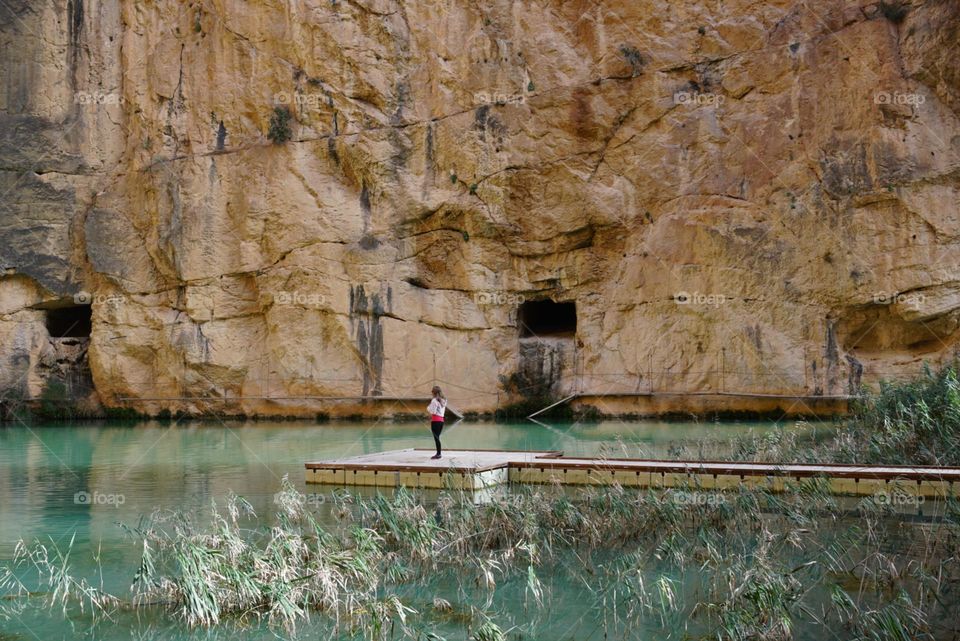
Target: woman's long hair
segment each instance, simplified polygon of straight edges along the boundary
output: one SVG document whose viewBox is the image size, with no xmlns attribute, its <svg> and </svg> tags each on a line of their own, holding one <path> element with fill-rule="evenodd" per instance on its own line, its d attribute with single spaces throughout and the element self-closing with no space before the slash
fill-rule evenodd
<svg viewBox="0 0 960 641">
<path fill-rule="evenodd" d="M 434 398 L 440 400 L 445 404 L 447 399 L 439 386 L 434 386 L 432 390 L 432 394 Z"/>
</svg>

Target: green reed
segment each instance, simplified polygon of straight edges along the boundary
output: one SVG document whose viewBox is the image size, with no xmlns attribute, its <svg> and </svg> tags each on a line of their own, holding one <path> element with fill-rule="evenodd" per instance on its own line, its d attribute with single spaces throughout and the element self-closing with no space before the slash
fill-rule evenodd
<svg viewBox="0 0 960 641">
<path fill-rule="evenodd" d="M 34 600 L 65 608 L 75 603 L 96 618 L 110 619 L 125 609 L 158 608 L 194 626 L 207 627 L 261 622 L 294 636 L 302 623 L 318 619 L 335 635 L 369 639 L 425 639 L 433 625 L 451 615 L 447 596 L 464 598 L 474 604 L 459 623 L 474 639 L 494 639 L 534 633 L 539 613 L 551 603 L 550 577 L 560 576 L 585 587 L 605 637 L 627 638 L 641 630 L 676 639 L 794 639 L 799 634 L 843 630 L 842 638 L 873 639 L 950 638 L 950 621 L 957 621 L 960 547 L 960 511 L 953 500 L 940 505 L 937 520 L 914 525 L 871 496 L 858 502 L 852 511 L 842 512 L 822 481 L 813 479 L 776 494 L 757 489 L 710 493 L 692 487 L 661 491 L 637 491 L 614 487 L 566 491 L 560 487 L 523 488 L 478 505 L 467 493 L 445 492 L 432 502 L 408 490 L 366 498 L 338 491 L 333 507 L 337 524 L 322 526 L 301 494 L 286 483 L 270 527 L 262 526 L 244 499 L 234 497 L 207 522 L 195 525 L 185 515 L 157 515 L 131 532 L 139 538 L 143 557 L 133 570 L 130 595 L 110 595 L 70 573 L 71 546 L 19 545 L 15 564 L 0 579 L 6 608 Z M 491 610 L 494 594 L 510 581 L 522 585 L 527 625 L 515 630 L 506 614 Z M 457 587 L 433 599 L 432 605 L 414 607 L 410 593 L 430 592 L 436 576 L 454 577 Z M 14 572 L 28 565 L 44 578 L 48 593 L 33 597 Z"/>
</svg>

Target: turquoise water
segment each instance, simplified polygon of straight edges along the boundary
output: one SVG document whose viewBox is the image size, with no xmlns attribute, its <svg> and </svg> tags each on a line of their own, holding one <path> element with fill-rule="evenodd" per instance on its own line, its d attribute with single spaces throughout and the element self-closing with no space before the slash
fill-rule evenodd
<svg viewBox="0 0 960 641">
<path fill-rule="evenodd" d="M 333 423 L 321 425 L 281 422 L 176 423 L 147 421 L 129 425 L 17 426 L 0 427 L 0 566 L 11 559 L 17 541 L 38 539 L 64 547 L 74 539 L 73 572 L 113 593 L 125 594 L 140 558 L 140 548 L 119 524 L 133 526 L 156 509 L 202 514 L 214 502 L 222 504 L 231 493 L 244 496 L 262 516 L 273 513 L 273 498 L 286 474 L 299 489 L 314 495 L 322 515 L 327 488 L 303 484 L 303 462 L 392 449 L 433 446 L 428 426 L 416 423 Z M 735 436 L 772 429 L 772 423 L 615 422 L 569 425 L 461 423 L 448 427 L 442 439 L 447 448 L 561 449 L 570 455 L 666 456 L 678 442 L 704 440 L 720 444 Z M 278 637 L 266 629 L 191 631 L 162 612 L 150 611 L 124 615 L 116 621 L 92 627 L 88 616 L 73 612 L 68 615 L 29 609 L 9 620 L 0 620 L 0 639 L 75 639 L 228 638 L 240 640 Z M 536 628 L 543 637 L 566 634 L 565 638 L 586 638 L 596 627 L 596 612 L 584 604 L 582 591 L 571 585 L 551 585 L 552 577 L 541 577 L 550 589 L 552 614 Z M 522 608 L 523 584 L 507 584 L 497 590 L 497 600 L 527 624 L 538 614 Z M 432 595 L 410 594 L 404 597 L 415 607 L 432 602 Z M 300 631 L 303 638 L 329 638 L 309 624 Z M 449 638 L 464 638 L 454 621 L 449 624 Z M 469 595 L 460 595 L 462 608 L 469 608 Z"/>
</svg>

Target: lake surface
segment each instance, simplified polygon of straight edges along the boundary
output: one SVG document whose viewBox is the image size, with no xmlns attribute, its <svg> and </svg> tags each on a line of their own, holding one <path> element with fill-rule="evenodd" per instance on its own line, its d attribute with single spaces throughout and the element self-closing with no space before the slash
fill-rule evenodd
<svg viewBox="0 0 960 641">
<path fill-rule="evenodd" d="M 198 515 L 208 512 L 213 501 L 221 505 L 233 493 L 245 497 L 262 516 L 274 511 L 273 497 L 286 474 L 299 489 L 312 494 L 321 508 L 326 487 L 304 485 L 303 462 L 408 447 L 433 447 L 427 424 L 374 422 L 317 424 L 286 422 L 211 422 L 197 423 L 144 421 L 130 424 L 12 425 L 0 427 L 0 567 L 11 559 L 17 540 L 41 540 L 64 548 L 74 539 L 73 572 L 103 586 L 108 591 L 125 595 L 140 558 L 138 543 L 119 524 L 133 526 L 156 509 L 184 511 Z M 614 421 L 591 424 L 544 425 L 531 422 L 504 424 L 463 422 L 447 427 L 442 440 L 447 448 L 559 449 L 570 455 L 594 455 L 667 457 L 679 442 L 703 441 L 721 448 L 730 438 L 774 429 L 773 422 L 737 423 L 627 422 Z M 160 612 L 123 615 L 118 621 L 91 628 L 88 617 L 74 613 L 67 615 L 29 609 L 7 621 L 0 619 L 0 639 L 195 639 L 273 639 L 278 637 L 267 629 L 193 631 Z M 566 638 L 588 638 L 596 612 L 586 606 L 576 586 L 551 586 L 553 616 L 545 618 L 537 633 L 550 636 L 567 632 Z M 508 605 L 514 590 L 522 601 L 523 585 L 504 585 L 496 593 Z M 410 604 L 430 603 L 433 595 L 409 594 Z M 535 615 L 520 609 L 514 613 L 521 623 Z M 448 638 L 464 638 L 453 623 Z M 307 625 L 301 632 L 304 638 L 316 638 Z"/>
</svg>

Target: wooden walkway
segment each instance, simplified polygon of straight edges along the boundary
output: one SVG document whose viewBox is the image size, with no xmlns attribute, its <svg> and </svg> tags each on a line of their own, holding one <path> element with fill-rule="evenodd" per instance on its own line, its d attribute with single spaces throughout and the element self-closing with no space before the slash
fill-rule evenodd
<svg viewBox="0 0 960 641">
<path fill-rule="evenodd" d="M 660 488 L 677 487 L 707 490 L 733 489 L 742 485 L 783 491 L 788 483 L 798 483 L 806 479 L 825 478 L 833 492 L 839 494 L 867 495 L 895 491 L 917 496 L 938 497 L 953 496 L 960 487 L 960 468 L 928 467 L 746 463 L 722 461 L 696 462 L 638 459 L 565 457 L 558 451 L 446 450 L 442 459 L 432 460 L 433 449 L 404 449 L 363 455 L 337 460 L 306 463 L 306 483 L 392 487 L 397 486 L 478 490 L 506 483 L 530 483 L 576 485 L 613 485 Z"/>
</svg>

